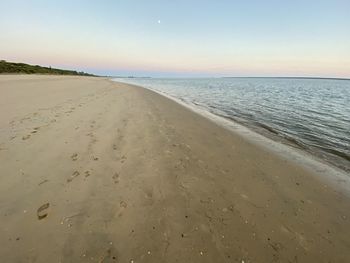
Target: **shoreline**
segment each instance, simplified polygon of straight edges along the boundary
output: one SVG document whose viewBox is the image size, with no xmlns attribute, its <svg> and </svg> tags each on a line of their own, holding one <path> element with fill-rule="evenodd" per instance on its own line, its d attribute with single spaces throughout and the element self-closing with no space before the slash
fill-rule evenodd
<svg viewBox="0 0 350 263">
<path fill-rule="evenodd" d="M 300 165 L 257 144 L 160 94 L 147 89 L 100 78 L 41 76 L 11 76 L 4 78 L 0 76 L 0 203 L 1 210 L 0 254 L 5 262 L 160 262 L 329 262 L 349 262 L 350 198 L 331 183 L 322 180 Z"/>
<path fill-rule="evenodd" d="M 139 85 L 126 83 L 119 80 L 110 79 L 110 81 L 130 85 L 149 90 L 167 98 L 192 111 L 205 117 L 209 120 L 238 135 L 241 136 L 249 141 L 269 150 L 273 153 L 294 163 L 303 167 L 313 173 L 318 175 L 322 179 L 340 189 L 350 197 L 350 177 L 347 170 L 342 169 L 331 162 L 321 158 L 318 155 L 314 156 L 312 152 L 302 148 L 279 136 L 267 135 L 266 132 L 258 132 L 254 127 L 242 124 L 240 122 L 230 118 L 213 113 L 206 108 L 199 105 L 194 105 L 159 90 L 141 86 Z"/>
<path fill-rule="evenodd" d="M 345 146 L 348 142 L 346 134 L 346 129 L 343 121 L 335 116 L 334 121 L 339 121 L 340 135 L 337 135 L 336 124 L 327 126 L 326 123 L 332 122 L 332 118 L 328 120 L 320 117 L 323 121 L 308 126 L 308 122 L 313 123 L 311 115 L 299 122 L 297 116 L 295 120 L 288 120 L 288 114 L 281 114 L 284 116 L 279 117 L 277 112 L 274 113 L 275 117 L 271 116 L 266 119 L 263 115 L 260 119 L 259 115 L 269 114 L 263 109 L 257 109 L 253 106 L 252 115 L 247 114 L 250 110 L 241 105 L 242 109 L 236 108 L 235 103 L 230 103 L 233 105 L 231 110 L 227 100 L 223 99 L 222 103 L 225 106 L 216 105 L 217 99 L 213 100 L 209 99 L 211 92 L 203 87 L 204 96 L 203 99 L 196 89 L 202 90 L 200 84 L 205 85 L 211 81 L 213 86 L 217 88 L 219 84 L 213 79 L 201 79 L 201 81 L 190 81 L 185 85 L 195 85 L 197 88 L 192 91 L 191 87 L 187 92 L 183 83 L 186 79 L 173 82 L 174 79 L 163 79 L 159 78 L 152 81 L 129 81 L 129 79 L 116 79 L 116 81 L 143 86 L 160 93 L 169 95 L 188 104 L 192 107 L 197 107 L 224 118 L 240 124 L 260 134 L 273 140 L 293 147 L 306 152 L 310 155 L 319 160 L 350 174 L 350 160 L 349 154 Z M 215 91 L 214 87 L 213 96 L 220 94 L 220 91 Z M 279 106 L 275 106 L 274 111 L 283 109 Z M 308 114 L 304 108 L 299 114 Z M 327 127 L 322 131 L 317 129 L 322 126 Z M 321 115 L 329 116 L 324 111 Z M 178 84 L 178 90 L 173 88 Z M 315 132 L 308 132 L 312 130 L 315 129 Z M 272 78 L 277 81 L 279 78 Z M 245 78 L 249 80 L 255 78 Z M 253 114 L 257 110 L 257 115 Z M 299 123 L 302 128 L 298 128 Z M 270 109 L 271 105 L 266 107 Z M 221 96 L 226 97 L 222 93 Z M 311 112 L 315 112 L 314 108 Z M 258 106 L 261 103 L 257 102 Z M 293 110 L 290 109 L 293 114 Z"/>
</svg>

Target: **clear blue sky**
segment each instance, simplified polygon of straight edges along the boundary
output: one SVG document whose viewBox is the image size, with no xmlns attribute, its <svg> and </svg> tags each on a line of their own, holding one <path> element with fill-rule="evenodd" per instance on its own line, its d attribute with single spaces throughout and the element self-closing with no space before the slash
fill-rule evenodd
<svg viewBox="0 0 350 263">
<path fill-rule="evenodd" d="M 171 1 L 136 0 L 112 1 L 74 1 L 12 0 L 0 2 L 0 59 L 77 69 L 102 74 L 128 75 L 171 76 L 301 76 L 350 77 L 350 0 L 304 0 L 284 1 L 278 0 L 204 1 L 189 0 Z"/>
</svg>

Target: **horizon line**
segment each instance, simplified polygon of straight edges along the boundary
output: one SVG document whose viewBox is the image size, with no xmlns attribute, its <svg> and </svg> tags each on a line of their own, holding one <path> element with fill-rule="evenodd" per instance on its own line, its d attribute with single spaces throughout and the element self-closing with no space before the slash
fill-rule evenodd
<svg viewBox="0 0 350 263">
<path fill-rule="evenodd" d="M 317 77 L 297 76 L 228 76 L 214 77 L 212 76 L 204 77 L 162 77 L 142 76 L 117 76 L 107 75 L 102 77 L 122 78 L 126 78 L 133 79 L 131 78 L 139 79 L 143 78 L 154 79 L 197 79 L 214 78 L 218 79 L 223 78 L 260 78 L 289 79 L 314 79 L 335 80 L 343 80 L 350 81 L 350 76 L 349 78 L 335 77 Z"/>
<path fill-rule="evenodd" d="M 217 78 L 264 78 L 287 79 L 308 79 L 341 80 L 350 80 L 350 77 L 332 77 L 310 76 L 198 76 L 187 77 L 185 76 L 164 76 L 160 77 L 144 76 L 135 76 L 131 74 L 129 74 L 126 76 L 122 76 L 120 75 L 118 76 L 106 74 L 101 74 L 91 73 L 93 70 L 88 69 L 86 73 L 93 74 L 97 76 L 103 77 L 122 78 L 151 78 L 160 79 L 164 78 L 183 79 L 189 79 L 194 78 L 192 79 Z M 28 65 L 46 67 L 51 67 L 51 65 L 47 65 L 43 66 L 39 64 L 35 63 L 25 62 L 10 61 L 5 59 L 0 58 L 0 61 L 11 63 L 27 64 Z M 73 70 L 72 68 L 77 71 L 82 71 L 80 66 L 80 69 L 77 69 L 77 67 L 54 66 L 54 68 L 65 70 Z"/>
</svg>

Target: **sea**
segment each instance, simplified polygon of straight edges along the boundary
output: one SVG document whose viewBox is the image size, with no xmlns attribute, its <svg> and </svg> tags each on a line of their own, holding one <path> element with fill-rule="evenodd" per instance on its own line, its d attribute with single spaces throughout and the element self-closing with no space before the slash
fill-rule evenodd
<svg viewBox="0 0 350 263">
<path fill-rule="evenodd" d="M 345 171 L 350 174 L 350 80 L 344 79 L 298 78 L 118 78 L 114 80 L 144 87 L 177 99 L 192 107 L 197 107 L 226 119 L 240 124 L 265 136 L 305 151 L 324 161 Z"/>
</svg>

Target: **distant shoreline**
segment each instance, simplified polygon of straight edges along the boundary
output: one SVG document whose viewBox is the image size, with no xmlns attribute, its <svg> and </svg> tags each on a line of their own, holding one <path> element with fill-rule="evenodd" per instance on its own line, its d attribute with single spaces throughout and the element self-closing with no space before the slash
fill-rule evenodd
<svg viewBox="0 0 350 263">
<path fill-rule="evenodd" d="M 34 74 L 55 75 L 62 75 L 83 76 L 91 76 L 95 77 L 96 75 L 91 74 L 80 71 L 61 69 L 49 67 L 45 67 L 37 65 L 32 65 L 24 63 L 20 63 L 10 62 L 4 60 L 0 60 L 0 74 Z"/>
<path fill-rule="evenodd" d="M 321 77 L 219 77 L 222 78 L 254 78 L 254 79 L 258 78 L 275 79 L 310 79 L 331 80 L 344 80 L 349 81 L 350 79 L 350 78 L 345 78 Z"/>
<path fill-rule="evenodd" d="M 139 76 L 108 76 L 109 78 L 126 79 L 228 79 L 232 78 L 237 79 L 305 79 L 334 80 L 341 80 L 350 81 L 350 78 L 320 77 L 259 77 L 255 76 L 249 77 L 211 77 L 213 76 L 207 77 L 159 77 L 143 76 L 137 77 Z"/>
</svg>

